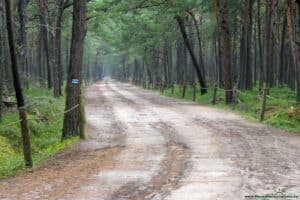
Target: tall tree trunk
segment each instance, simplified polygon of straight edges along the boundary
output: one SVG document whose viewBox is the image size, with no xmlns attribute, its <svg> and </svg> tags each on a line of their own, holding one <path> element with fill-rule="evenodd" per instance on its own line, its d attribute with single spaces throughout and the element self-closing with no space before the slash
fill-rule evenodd
<svg viewBox="0 0 300 200">
<path fill-rule="evenodd" d="M 263 85 L 265 77 L 264 64 L 263 55 L 264 49 L 263 51 L 262 39 L 261 34 L 262 36 L 261 29 L 261 0 L 257 0 L 257 19 L 258 41 L 259 59 L 258 66 L 259 64 L 259 85 L 260 91 L 263 87 Z"/>
<path fill-rule="evenodd" d="M 47 2 L 44 0 L 39 0 L 40 16 L 39 14 L 40 19 L 41 33 L 42 40 L 46 58 L 47 70 L 47 77 L 48 89 L 52 89 L 52 78 L 50 62 L 50 57 L 48 41 L 48 33 L 46 21 L 46 16 Z"/>
<path fill-rule="evenodd" d="M 82 78 L 81 75 L 83 60 L 84 44 L 84 40 L 86 33 L 86 20 L 87 0 L 74 0 L 73 11 L 72 41 L 71 46 L 70 63 L 68 75 L 67 84 L 66 111 L 72 108 L 80 103 L 81 87 L 81 82 Z M 79 134 L 78 128 L 79 124 L 79 111 L 78 106 L 77 108 L 65 114 L 64 119 L 64 123 L 62 137 L 64 139 L 74 136 L 78 136 Z M 78 84 L 74 84 L 72 83 L 74 79 L 78 79 Z"/>
<path fill-rule="evenodd" d="M 153 79 L 150 67 L 151 65 L 148 58 L 150 56 L 144 55 L 144 59 L 143 60 L 145 61 L 146 69 L 147 76 L 148 78 L 147 77 L 148 83 L 148 87 L 150 90 L 150 85 L 154 84 L 153 83 Z"/>
<path fill-rule="evenodd" d="M 292 0 L 286 0 L 287 10 L 286 15 L 287 13 L 287 19 L 288 29 L 290 41 L 291 50 L 292 58 L 294 66 L 296 79 L 297 83 L 297 101 L 300 105 L 300 66 L 297 59 L 298 54 L 297 53 L 296 41 L 295 32 L 296 34 L 295 28 L 295 24 L 294 19 L 296 18 L 294 12 L 295 14 L 295 6 Z"/>
<path fill-rule="evenodd" d="M 44 75 L 43 70 L 44 72 L 43 59 L 43 51 L 42 53 L 43 48 L 42 33 L 41 28 L 40 26 L 40 30 L 39 34 L 38 39 L 37 58 L 38 72 L 39 81 L 40 83 L 40 87 L 45 87 Z"/>
<path fill-rule="evenodd" d="M 238 49 L 238 37 L 239 39 L 238 29 L 239 25 L 238 24 L 238 17 L 236 17 L 235 16 L 233 25 L 233 29 L 232 36 L 233 34 L 232 43 L 232 70 L 233 82 L 238 82 L 239 75 L 238 72 L 239 68 L 238 63 L 238 52 L 240 52 L 236 49 Z"/>
<path fill-rule="evenodd" d="M 169 48 L 168 53 L 169 53 L 168 57 L 168 61 L 169 75 L 169 85 L 173 84 L 174 79 L 173 70 L 173 49 L 172 44 L 169 40 L 168 45 L 168 50 Z"/>
<path fill-rule="evenodd" d="M 218 77 L 219 86 L 222 87 L 224 86 L 224 78 L 225 74 L 224 71 L 224 67 L 222 65 L 222 60 L 220 56 L 221 56 L 221 39 L 220 32 L 221 32 L 219 28 L 218 30 L 218 34 L 216 35 L 217 37 L 217 48 L 216 50 L 218 61 Z M 221 26 L 218 23 L 219 27 Z"/>
<path fill-rule="evenodd" d="M 279 78 L 279 84 L 282 85 L 284 84 L 284 75 L 285 71 L 284 62 L 284 58 L 285 54 L 284 53 L 285 49 L 285 45 L 286 29 L 287 23 L 286 10 L 285 12 L 283 22 L 281 38 L 281 42 L 280 57 L 279 74 L 278 80 Z"/>
<path fill-rule="evenodd" d="M 272 23 L 272 17 L 273 9 L 272 4 L 273 6 L 273 0 L 266 0 L 265 5 L 266 9 L 265 26 L 265 69 L 267 73 L 266 74 L 266 81 L 269 87 L 272 87 L 273 85 L 273 61 L 272 57 L 273 51 L 273 44 Z"/>
<path fill-rule="evenodd" d="M 53 69 L 53 84 L 54 90 L 53 88 L 54 97 L 58 97 L 62 95 L 61 84 L 63 77 L 63 73 L 61 49 L 62 25 L 62 19 L 65 6 L 68 2 L 68 0 L 57 0 L 58 11 L 56 20 L 55 39 L 55 63 Z"/>
<path fill-rule="evenodd" d="M 23 75 L 24 75 L 23 80 L 26 86 L 28 87 L 28 75 L 29 77 L 28 70 L 28 60 L 27 41 L 26 22 L 26 1 L 24 0 L 19 0 L 18 5 L 19 23 L 20 23 L 19 34 L 19 44 L 20 48 L 19 53 L 19 60 L 21 67 Z"/>
<path fill-rule="evenodd" d="M 296 3 L 298 7 L 298 25 L 300 28 L 300 0 L 296 0 Z"/>
<path fill-rule="evenodd" d="M 69 65 L 70 51 L 70 45 L 71 41 L 70 39 L 71 37 L 69 33 L 67 33 L 67 35 L 65 39 L 65 50 L 64 48 L 65 54 L 65 60 L 62 72 L 61 73 L 62 77 L 60 84 L 60 88 L 61 87 L 63 86 L 63 82 L 66 78 L 66 76 L 64 72 L 63 74 L 64 70 L 66 72 L 68 72 Z"/>
<path fill-rule="evenodd" d="M 5 76 L 4 77 L 5 72 L 4 68 L 5 64 L 4 57 L 5 57 L 4 53 L 5 41 L 6 38 L 4 32 L 2 31 L 0 31 L 0 123 L 2 122 L 3 108 L 2 98 L 3 94 L 4 86 L 5 80 L 4 82 Z M 5 20 L 5 15 L 4 4 L 3 6 L 4 1 L 2 0 L 0 2 L 0 28 L 1 30 L 5 30 L 5 24 L 4 26 Z"/>
<path fill-rule="evenodd" d="M 233 86 L 232 77 L 231 56 L 231 44 L 228 17 L 228 7 L 227 0 L 218 0 L 218 6 L 219 16 L 220 22 L 217 24 L 221 25 L 219 30 L 221 31 L 220 37 L 221 53 L 220 58 L 221 56 L 222 66 L 224 67 L 225 71 L 225 80 L 226 98 L 226 103 L 228 104 L 233 102 L 233 90 L 232 92 Z"/>
<path fill-rule="evenodd" d="M 203 59 L 202 46 L 202 41 L 201 37 L 200 30 L 198 23 L 194 14 L 192 11 L 188 11 L 189 14 L 192 18 L 194 25 L 194 26 L 196 30 L 198 42 L 199 48 L 199 63 L 200 67 L 203 77 L 204 80 L 206 80 L 205 71 L 204 63 Z"/>
<path fill-rule="evenodd" d="M 242 80 L 246 82 L 243 84 L 243 89 L 250 89 L 252 86 L 252 73 L 251 58 L 251 54 L 252 26 L 252 12 L 253 0 L 246 0 L 245 4 L 245 14 L 243 32 L 243 48 L 240 50 L 244 50 L 242 56 L 244 57 L 240 60 L 242 61 L 241 66 L 244 69 L 241 77 L 239 78 Z"/>
<path fill-rule="evenodd" d="M 132 80 L 134 84 L 137 84 L 138 76 L 138 64 L 137 59 L 134 59 L 133 70 L 133 75 Z"/>
<path fill-rule="evenodd" d="M 28 126 L 26 110 L 23 93 L 21 85 L 21 83 L 18 71 L 18 65 L 16 53 L 14 34 L 13 27 L 12 17 L 10 5 L 10 0 L 5 0 L 7 28 L 8 38 L 9 42 L 9 46 L 11 61 L 11 65 L 14 83 L 14 85 L 16 96 L 20 119 L 23 143 L 24 156 L 25 164 L 28 167 L 32 167 L 31 149 L 30 139 Z"/>
<path fill-rule="evenodd" d="M 216 32 L 214 36 L 215 38 L 215 57 L 217 66 L 218 78 L 219 86 L 222 87 L 223 85 L 223 69 L 222 62 L 220 57 L 221 53 L 221 42 L 220 37 L 221 29 L 219 11 L 219 0 L 213 0 L 213 12 L 216 22 Z"/>
<path fill-rule="evenodd" d="M 181 83 L 182 81 L 180 75 L 181 75 L 180 68 L 181 70 L 182 58 L 182 43 L 181 41 L 177 41 L 176 48 L 176 80 L 177 82 L 175 83 Z"/>
<path fill-rule="evenodd" d="M 163 60 L 162 65 L 163 63 L 164 77 L 164 87 L 167 87 L 169 84 L 169 74 L 168 59 L 168 46 L 166 41 L 165 40 L 163 47 L 163 51 L 162 49 L 163 53 L 163 58 L 162 58 Z"/>
<path fill-rule="evenodd" d="M 254 33 L 253 37 L 254 45 L 254 57 L 253 68 L 254 66 L 253 73 L 253 78 L 254 86 L 256 86 L 257 78 L 257 26 L 254 26 Z"/>
<path fill-rule="evenodd" d="M 127 76 L 126 75 L 126 58 L 124 54 L 122 57 L 122 68 L 123 72 L 122 75 L 123 73 L 122 81 L 125 81 Z"/>
<path fill-rule="evenodd" d="M 204 81 L 203 75 L 201 72 L 201 70 L 195 55 L 190 43 L 189 38 L 188 40 L 187 34 L 185 28 L 183 18 L 178 15 L 175 17 L 177 21 L 180 28 L 181 33 L 184 41 L 192 60 L 194 68 L 195 68 L 199 81 L 201 88 L 201 94 L 203 95 L 207 93 L 207 89 L 205 79 Z"/>
</svg>

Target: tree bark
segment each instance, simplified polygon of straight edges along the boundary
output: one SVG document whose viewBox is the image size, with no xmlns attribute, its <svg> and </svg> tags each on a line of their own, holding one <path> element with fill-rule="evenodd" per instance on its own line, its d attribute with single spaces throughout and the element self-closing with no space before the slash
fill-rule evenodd
<svg viewBox="0 0 300 200">
<path fill-rule="evenodd" d="M 162 61 L 164 72 L 164 87 L 168 87 L 169 83 L 169 68 L 168 64 L 169 66 L 168 60 L 169 62 L 168 57 L 168 46 L 166 41 L 165 40 L 163 47 L 162 46 L 163 50 L 163 63 Z"/>
<path fill-rule="evenodd" d="M 282 29 L 281 40 L 280 58 L 279 73 L 279 78 L 278 76 L 279 82 L 279 84 L 282 85 L 284 84 L 284 75 L 285 71 L 284 60 L 285 53 L 284 55 L 285 47 L 285 43 L 286 33 L 287 21 L 286 12 L 285 10 L 284 16 Z"/>
<path fill-rule="evenodd" d="M 71 46 L 70 63 L 68 75 L 67 84 L 66 111 L 72 108 L 80 103 L 80 97 L 81 83 L 82 79 L 81 75 L 83 60 L 84 44 L 84 40 L 86 33 L 86 20 L 87 0 L 74 0 L 73 9 L 73 15 L 72 38 Z M 62 139 L 65 139 L 70 137 L 79 135 L 79 111 L 78 106 L 77 108 L 65 114 L 64 119 L 64 124 L 63 128 Z M 72 80 L 76 79 L 79 81 L 78 84 L 73 84 Z"/>
<path fill-rule="evenodd" d="M 242 72 L 240 79 L 245 83 L 241 85 L 243 89 L 250 89 L 252 86 L 252 74 L 251 57 L 252 27 L 252 16 L 253 0 L 246 0 L 245 4 L 245 15 L 243 29 L 243 36 L 242 34 L 243 40 L 242 39 L 243 44 L 243 48 L 240 50 L 243 51 L 241 62 L 242 60 L 241 66 L 242 70 L 243 74 Z"/>
<path fill-rule="evenodd" d="M 48 40 L 48 33 L 46 21 L 46 14 L 47 2 L 44 0 L 39 0 L 40 15 L 38 16 L 40 17 L 41 35 L 45 52 L 47 68 L 47 77 L 48 89 L 52 89 L 52 76 L 50 62 L 50 58 Z"/>
<path fill-rule="evenodd" d="M 265 63 L 266 77 L 266 81 L 269 87 L 272 87 L 273 85 L 273 60 L 272 56 L 273 52 L 273 44 L 272 25 L 272 15 L 273 7 L 272 9 L 273 0 L 266 0 L 265 5 L 266 9 L 265 26 Z"/>
<path fill-rule="evenodd" d="M 5 76 L 4 75 L 5 71 L 4 68 L 5 64 L 4 57 L 5 38 L 6 40 L 5 35 L 3 31 L 1 31 L 0 34 L 0 122 L 2 122 L 3 109 L 2 96 L 3 98 L 4 82 L 5 84 L 4 80 Z M 0 28 L 1 30 L 5 30 L 5 24 L 4 26 L 5 20 L 5 13 L 3 2 L 5 1 L 1 0 L 0 3 L 0 13 L 1 11 L 0 18 Z"/>
<path fill-rule="evenodd" d="M 300 66 L 297 59 L 297 50 L 295 32 L 296 34 L 295 27 L 295 21 L 294 23 L 295 15 L 295 6 L 292 0 L 286 0 L 287 10 L 286 15 L 287 13 L 287 18 L 288 30 L 290 41 L 291 50 L 292 58 L 294 66 L 296 79 L 297 85 L 297 97 L 296 101 L 300 104 Z"/>
<path fill-rule="evenodd" d="M 259 58 L 259 63 L 258 61 L 259 67 L 259 88 L 260 92 L 262 90 L 265 77 L 264 65 L 263 54 L 264 50 L 263 49 L 261 33 L 261 0 L 257 0 L 257 16 L 258 36 L 258 40 Z"/>
<path fill-rule="evenodd" d="M 194 14 L 192 11 L 188 11 L 189 14 L 192 18 L 194 25 L 194 26 L 196 30 L 198 42 L 199 48 L 199 63 L 201 71 L 203 75 L 203 79 L 206 80 L 205 71 L 204 63 L 203 59 L 202 46 L 202 41 L 201 37 L 200 30 L 198 23 Z"/>
<path fill-rule="evenodd" d="M 195 68 L 199 81 L 201 88 L 201 94 L 203 95 L 207 93 L 207 89 L 205 80 L 203 79 L 203 75 L 201 72 L 201 70 L 195 55 L 190 43 L 189 38 L 188 40 L 187 34 L 185 28 L 183 18 L 178 15 L 175 17 L 178 23 L 185 45 L 187 48 L 192 60 L 194 68 Z"/>
<path fill-rule="evenodd" d="M 42 35 L 41 26 L 40 29 L 38 39 L 37 57 L 38 73 L 39 80 L 40 84 L 40 87 L 45 87 L 44 75 L 43 71 L 44 73 L 43 60 L 43 51 L 42 53 L 43 47 Z"/>
<path fill-rule="evenodd" d="M 298 5 L 298 25 L 300 28 L 300 17 L 299 19 L 300 15 L 300 0 L 296 0 L 296 4 Z"/>
<path fill-rule="evenodd" d="M 24 0 L 19 0 L 18 5 L 19 23 L 20 23 L 19 34 L 19 47 L 20 45 L 19 56 L 20 60 L 19 61 L 22 69 L 23 75 L 24 75 L 23 80 L 26 86 L 28 87 L 28 75 L 29 77 L 28 70 L 28 60 L 27 41 L 26 22 L 26 1 Z"/>
<path fill-rule="evenodd" d="M 62 95 L 61 84 L 63 77 L 63 73 L 61 49 L 62 26 L 62 19 L 64 10 L 66 5 L 69 1 L 67 0 L 57 0 L 58 13 L 57 14 L 56 23 L 55 28 L 56 26 L 55 33 L 55 62 L 53 70 L 53 91 L 54 97 L 58 97 Z"/>
<path fill-rule="evenodd" d="M 27 118 L 26 110 L 23 93 L 20 80 L 18 69 L 18 65 L 16 53 L 14 34 L 13 27 L 12 17 L 10 5 L 10 0 L 5 0 L 6 15 L 7 29 L 9 44 L 10 55 L 11 61 L 11 66 L 13 77 L 14 85 L 19 112 L 19 116 L 21 125 L 22 137 L 24 154 L 25 164 L 28 167 L 32 167 L 31 148 L 29 132 Z"/>
<path fill-rule="evenodd" d="M 227 0 L 218 0 L 218 9 L 220 22 L 219 22 L 221 34 L 220 35 L 221 55 L 220 54 L 222 65 L 225 70 L 225 80 L 226 98 L 226 102 L 227 104 L 232 103 L 233 99 L 233 86 L 232 77 L 231 56 L 231 50 L 230 35 L 228 19 L 228 9 Z"/>
</svg>

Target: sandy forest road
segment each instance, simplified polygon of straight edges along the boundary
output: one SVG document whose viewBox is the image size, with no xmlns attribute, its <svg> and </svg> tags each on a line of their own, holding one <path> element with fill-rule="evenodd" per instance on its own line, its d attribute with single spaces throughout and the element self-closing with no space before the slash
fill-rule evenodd
<svg viewBox="0 0 300 200">
<path fill-rule="evenodd" d="M 239 200 L 250 194 L 268 194 L 280 189 L 286 193 L 300 196 L 300 137 L 263 125 L 247 121 L 239 116 L 226 111 L 197 105 L 193 103 L 169 98 L 125 84 L 107 80 L 90 87 L 87 92 L 87 114 L 88 126 L 92 139 L 81 143 L 65 151 L 48 162 L 33 173 L 26 173 L 0 182 L 0 199 L 92 199 L 115 200 L 128 199 L 141 200 L 145 199 L 190 200 L 220 199 Z"/>
</svg>

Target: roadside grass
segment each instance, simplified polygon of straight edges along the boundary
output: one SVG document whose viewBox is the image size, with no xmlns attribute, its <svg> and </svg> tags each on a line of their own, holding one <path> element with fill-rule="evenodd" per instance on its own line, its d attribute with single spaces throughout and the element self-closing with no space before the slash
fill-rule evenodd
<svg viewBox="0 0 300 200">
<path fill-rule="evenodd" d="M 281 100 L 278 100 L 267 98 L 267 104 L 264 123 L 290 132 L 293 132 L 300 135 L 300 107 L 291 102 L 295 102 L 296 96 L 295 92 L 286 87 L 279 87 L 270 89 L 270 96 Z M 240 114 L 246 117 L 255 121 L 259 121 L 259 116 L 261 104 L 261 100 L 258 94 L 258 88 L 256 87 L 251 90 L 243 91 L 239 96 L 239 103 L 231 105 L 227 105 L 224 101 L 225 97 L 225 92 L 219 89 L 217 93 L 218 100 L 215 106 L 221 108 L 231 110 Z M 199 92 L 200 90 L 199 85 L 197 89 L 196 101 L 197 103 L 210 106 L 213 106 L 211 102 L 213 95 L 213 86 L 208 90 L 208 94 L 201 96 Z M 182 98 L 182 90 L 179 85 L 175 85 L 173 95 L 171 88 L 165 89 L 163 93 L 166 96 L 178 98 Z M 184 99 L 192 101 L 193 99 L 193 88 L 190 84 L 186 89 L 186 94 Z"/>
<path fill-rule="evenodd" d="M 26 103 L 28 106 L 28 115 L 32 149 L 32 155 L 34 164 L 36 164 L 55 154 L 71 144 L 79 140 L 76 138 L 70 139 L 65 141 L 61 141 L 61 131 L 63 123 L 63 115 L 60 115 L 54 118 L 52 116 L 64 112 L 65 99 L 62 97 L 57 99 L 52 97 L 52 92 L 36 87 L 35 88 L 29 89 L 25 91 Z M 21 137 L 20 122 L 10 126 L 2 128 L 1 127 L 16 121 L 18 121 L 18 113 L 16 109 L 10 111 L 4 118 L 2 123 L 0 123 L 0 178 L 2 178 L 13 175 L 17 172 L 25 169 L 24 165 L 23 154 L 22 139 Z"/>
</svg>

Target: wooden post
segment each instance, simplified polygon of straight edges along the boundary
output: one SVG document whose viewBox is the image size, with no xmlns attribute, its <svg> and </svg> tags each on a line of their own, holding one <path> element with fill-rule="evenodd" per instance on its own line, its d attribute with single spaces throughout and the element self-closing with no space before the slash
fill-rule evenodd
<svg viewBox="0 0 300 200">
<path fill-rule="evenodd" d="M 149 80 L 148 82 L 147 89 L 150 90 L 151 88 L 151 84 Z"/>
<path fill-rule="evenodd" d="M 163 88 L 162 90 L 163 86 L 163 84 L 164 83 L 160 82 L 160 87 L 159 85 L 160 93 L 163 93 Z"/>
<path fill-rule="evenodd" d="M 173 96 L 174 93 L 174 83 L 172 83 L 171 88 L 171 92 Z"/>
<path fill-rule="evenodd" d="M 269 89 L 265 88 L 263 91 L 263 97 L 261 103 L 260 119 L 260 122 L 264 121 L 265 112 L 266 108 L 266 101 L 267 95 L 269 91 Z"/>
<path fill-rule="evenodd" d="M 161 91 L 163 95 L 164 94 L 165 86 L 165 85 L 166 84 L 162 83 Z"/>
<path fill-rule="evenodd" d="M 194 103 L 196 100 L 196 96 L 197 84 L 195 83 L 193 83 L 193 99 Z"/>
<path fill-rule="evenodd" d="M 186 90 L 186 84 L 184 82 L 182 93 L 182 98 L 185 98 Z"/>
<path fill-rule="evenodd" d="M 235 87 L 234 86 L 233 93 L 233 102 L 231 103 L 237 103 L 238 101 L 238 95 L 239 97 L 238 93 L 238 89 Z"/>
<path fill-rule="evenodd" d="M 217 92 L 217 88 L 218 90 L 217 84 L 214 84 L 214 91 L 213 95 L 212 104 L 215 105 L 216 104 Z"/>
</svg>

